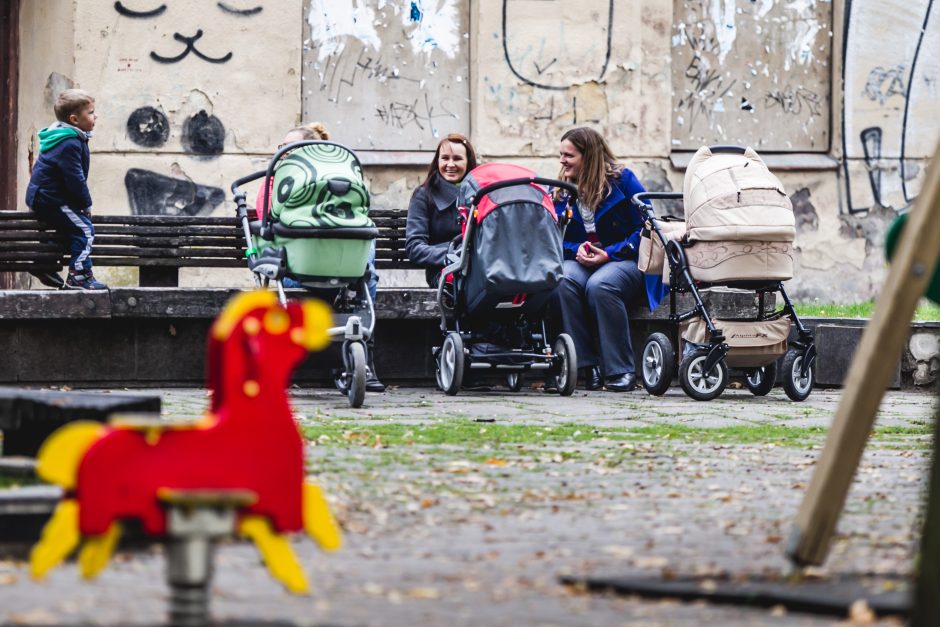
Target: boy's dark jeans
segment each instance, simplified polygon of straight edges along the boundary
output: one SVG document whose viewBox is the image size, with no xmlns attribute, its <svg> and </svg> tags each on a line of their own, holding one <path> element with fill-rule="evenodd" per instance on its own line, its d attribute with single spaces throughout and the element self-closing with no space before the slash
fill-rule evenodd
<svg viewBox="0 0 940 627">
<path fill-rule="evenodd" d="M 67 206 L 57 207 L 47 207 L 36 205 L 33 209 L 41 219 L 51 225 L 61 234 L 68 238 L 67 246 L 70 255 L 69 266 L 71 272 L 78 273 L 84 273 L 90 271 L 92 267 L 91 253 L 95 232 L 90 216 L 83 211 L 73 210 Z"/>
</svg>

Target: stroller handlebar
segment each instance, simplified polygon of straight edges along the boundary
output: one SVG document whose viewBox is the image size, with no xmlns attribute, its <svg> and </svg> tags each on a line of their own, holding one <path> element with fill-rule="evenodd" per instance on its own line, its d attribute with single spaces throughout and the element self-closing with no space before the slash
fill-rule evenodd
<svg viewBox="0 0 940 627">
<path fill-rule="evenodd" d="M 645 202 L 648 200 L 679 200 L 683 199 L 683 192 L 641 192 L 634 195 L 630 200 L 636 208 L 648 216 L 655 217 L 655 213 L 651 203 Z"/>
<path fill-rule="evenodd" d="M 260 170 L 240 178 L 234 181 L 231 185 L 231 190 L 234 196 L 239 193 L 238 188 L 245 184 L 253 181 L 266 175 L 266 170 Z"/>
<path fill-rule="evenodd" d="M 746 148 L 741 146 L 727 145 L 716 145 L 707 147 L 713 153 L 739 154 L 743 154 L 746 152 Z"/>
<path fill-rule="evenodd" d="M 476 206 L 482 199 L 486 195 L 497 190 L 509 187 L 533 184 L 549 186 L 560 187 L 568 191 L 575 199 L 577 196 L 577 187 L 567 182 L 559 180 L 541 177 L 526 177 L 501 181 L 482 187 L 475 193 L 470 202 L 471 206 Z"/>
</svg>

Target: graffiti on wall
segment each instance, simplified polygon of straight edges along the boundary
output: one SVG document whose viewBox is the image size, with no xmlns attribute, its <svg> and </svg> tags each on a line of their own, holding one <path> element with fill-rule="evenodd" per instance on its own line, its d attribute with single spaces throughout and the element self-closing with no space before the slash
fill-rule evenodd
<svg viewBox="0 0 940 627">
<path fill-rule="evenodd" d="M 829 72 L 831 52 L 831 3 L 824 0 L 759 0 L 740 4 L 733 0 L 675 1 L 675 23 L 673 29 L 673 149 L 694 150 L 703 144 L 748 144 L 763 150 L 794 151 L 827 151 L 829 147 Z"/>
<path fill-rule="evenodd" d="M 552 24 L 559 29 L 550 36 L 542 36 L 535 46 L 529 36 L 532 23 L 520 18 L 529 10 L 538 8 L 522 5 L 534 3 L 502 0 L 502 39 L 504 60 L 512 73 L 525 84 L 548 90 L 567 90 L 579 82 L 603 80 L 611 57 L 611 45 L 614 10 L 614 0 L 602 0 L 596 8 L 605 9 L 606 17 L 596 40 L 586 46 L 581 36 L 574 40 L 567 34 L 564 21 L 560 20 Z M 593 8 L 580 5 L 579 12 L 582 16 Z M 509 18 L 511 4 L 513 8 L 513 19 Z M 565 58 L 577 53 L 576 58 Z"/>
<path fill-rule="evenodd" d="M 238 24 L 262 14 L 264 7 L 258 2 L 205 2 L 204 11 L 196 12 L 178 3 L 158 3 L 147 0 L 124 0 L 113 2 L 115 32 L 121 32 L 125 41 L 133 41 L 139 53 L 124 54 L 117 59 L 117 72 L 132 80 L 140 76 L 148 76 L 155 88 L 143 90 L 117 89 L 124 98 L 128 94 L 137 94 L 138 102 L 132 102 L 123 128 L 124 136 L 133 146 L 151 151 L 180 153 L 197 160 L 216 159 L 226 152 L 227 128 L 198 83 L 187 88 L 196 95 L 195 101 L 182 105 L 168 95 L 186 92 L 180 89 L 181 76 L 200 76 L 199 66 L 238 66 L 248 59 L 234 44 L 238 40 L 231 37 L 232 29 L 223 27 L 222 20 L 229 17 Z M 210 213 L 224 201 L 222 188 L 195 182 L 174 161 L 172 177 L 137 166 L 127 169 L 123 181 L 131 211 L 135 214 L 200 215 Z"/>
<path fill-rule="evenodd" d="M 940 121 L 936 114 L 936 104 L 940 95 L 940 24 L 933 0 L 915 0 L 908 2 L 878 2 L 871 0 L 852 0 L 846 5 L 847 15 L 845 32 L 846 56 L 843 68 L 844 93 L 843 108 L 843 129 L 844 173 L 848 213 L 864 212 L 875 206 L 899 209 L 909 206 L 917 195 L 924 160 L 930 158 L 940 135 Z"/>
<path fill-rule="evenodd" d="M 626 118 L 624 80 L 629 72 L 623 56 L 635 42 L 616 40 L 615 25 L 630 20 L 632 8 L 617 15 L 614 0 L 586 0 L 576 3 L 553 0 L 499 0 L 500 13 L 487 17 L 491 26 L 482 25 L 499 44 L 481 64 L 482 72 L 483 107 L 489 124 L 507 152 L 553 153 L 557 148 L 557 138 L 569 127 L 582 124 L 603 125 L 614 135 L 632 132 Z"/>
<path fill-rule="evenodd" d="M 326 0 L 306 0 L 303 64 L 303 110 L 305 119 L 318 120 L 342 134 L 345 143 L 360 149 L 397 150 L 434 149 L 439 138 L 450 132 L 469 132 L 469 90 L 468 1 L 464 0 L 419 0 L 391 3 L 384 0 L 364 0 L 354 3 L 339 3 Z"/>
<path fill-rule="evenodd" d="M 678 0 L 674 3 L 675 21 L 673 29 L 673 149 L 694 150 L 703 144 L 747 144 L 766 151 L 827 151 L 829 147 L 829 72 L 831 52 L 831 2 L 824 0 L 761 0 L 739 3 L 734 0 Z"/>
</svg>

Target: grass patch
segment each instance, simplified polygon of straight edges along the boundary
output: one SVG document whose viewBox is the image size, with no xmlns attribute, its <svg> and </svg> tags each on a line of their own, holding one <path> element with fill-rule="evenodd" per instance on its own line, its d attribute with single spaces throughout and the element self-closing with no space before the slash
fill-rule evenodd
<svg viewBox="0 0 940 627">
<path fill-rule="evenodd" d="M 875 305 L 874 301 L 861 302 L 863 303 L 844 304 L 807 303 L 803 302 L 794 304 L 797 314 L 802 317 L 843 318 L 871 318 Z M 940 321 L 940 306 L 922 298 L 915 312 L 913 320 L 918 321 Z"/>
<path fill-rule="evenodd" d="M 820 444 L 827 431 L 822 427 L 794 427 L 783 424 L 767 423 L 708 428 L 685 425 L 662 425 L 648 424 L 619 427 L 592 427 L 576 423 L 565 423 L 550 425 L 479 423 L 467 420 L 441 420 L 425 424 L 337 425 L 329 424 L 304 426 L 303 433 L 306 438 L 326 447 L 387 449 L 393 447 L 419 446 L 423 449 L 432 448 L 435 452 L 472 454 L 483 458 L 504 447 L 515 447 L 519 452 L 527 446 L 542 447 L 557 444 L 619 442 L 654 443 L 692 443 L 750 445 L 770 444 L 799 448 Z M 905 437 L 929 436 L 931 432 L 928 424 L 878 428 L 872 433 L 875 442 Z M 454 449 L 471 449 L 466 452 Z"/>
</svg>

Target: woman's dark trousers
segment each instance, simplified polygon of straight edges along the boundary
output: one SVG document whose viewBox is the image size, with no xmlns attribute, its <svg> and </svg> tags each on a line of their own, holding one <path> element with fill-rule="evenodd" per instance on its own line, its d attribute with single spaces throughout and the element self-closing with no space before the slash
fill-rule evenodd
<svg viewBox="0 0 940 627">
<path fill-rule="evenodd" d="M 600 366 L 604 376 L 608 378 L 635 372 L 634 356 L 629 324 L 628 305 L 635 302 L 644 295 L 644 280 L 634 261 L 611 261 L 592 271 L 573 260 L 564 260 L 564 277 L 555 292 L 561 312 L 564 330 L 572 336 L 577 353 L 579 368 Z"/>
</svg>

